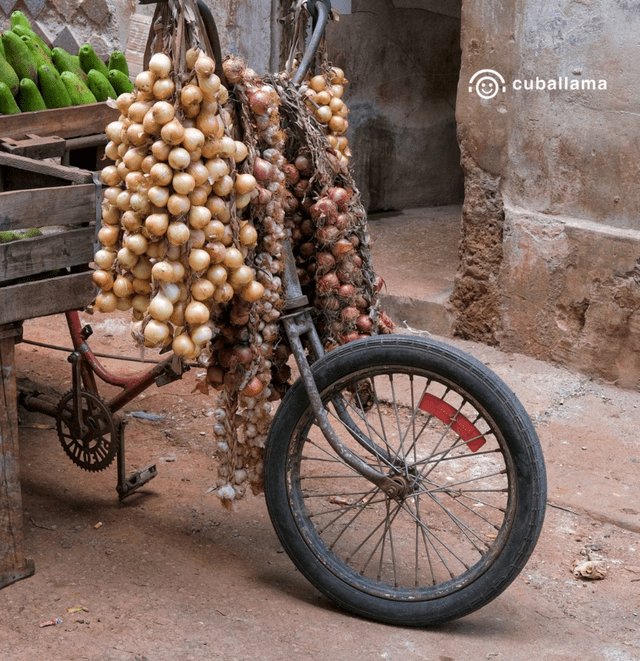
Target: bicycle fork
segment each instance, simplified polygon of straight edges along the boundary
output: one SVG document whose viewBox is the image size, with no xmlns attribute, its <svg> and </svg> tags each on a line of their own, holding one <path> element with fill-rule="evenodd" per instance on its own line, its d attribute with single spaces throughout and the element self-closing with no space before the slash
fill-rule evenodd
<svg viewBox="0 0 640 661">
<path fill-rule="evenodd" d="M 284 266 L 283 281 L 286 313 L 281 318 L 293 354 L 309 399 L 317 424 L 330 445 L 345 463 L 371 482 L 392 498 L 399 497 L 403 487 L 390 476 L 379 472 L 344 445 L 332 427 L 315 381 L 302 340 L 306 334 L 313 356 L 316 360 L 324 356 L 324 350 L 311 316 L 307 297 L 302 293 L 290 241 L 285 241 L 283 247 L 283 258 Z M 351 419 L 342 401 L 333 401 L 338 416 L 353 438 L 363 447 L 391 467 L 393 461 L 383 449 L 378 447 L 361 433 Z"/>
</svg>

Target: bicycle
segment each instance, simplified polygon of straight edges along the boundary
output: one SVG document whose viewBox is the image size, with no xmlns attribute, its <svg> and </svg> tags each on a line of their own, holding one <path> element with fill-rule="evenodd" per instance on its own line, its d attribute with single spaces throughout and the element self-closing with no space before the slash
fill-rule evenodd
<svg viewBox="0 0 640 661">
<path fill-rule="evenodd" d="M 301 376 L 286 393 L 273 418 L 266 445 L 264 477 L 267 508 L 278 537 L 291 560 L 311 583 L 343 608 L 369 619 L 404 626 L 434 625 L 469 614 L 495 599 L 520 573 L 534 549 L 543 524 L 546 501 L 546 475 L 541 447 L 531 420 L 513 392 L 489 368 L 462 351 L 432 339 L 387 334 L 354 341 L 325 354 L 300 285 L 290 244 L 285 243 L 283 283 L 285 303 L 281 321 Z M 56 406 L 36 409 L 56 416 L 59 435 L 69 457 L 95 471 L 118 455 L 120 497 L 127 497 L 154 476 L 156 467 L 147 467 L 127 480 L 124 474 L 124 429 L 115 412 L 154 382 L 165 383 L 181 377 L 186 364 L 173 355 L 137 379 L 120 379 L 104 370 L 86 343 L 90 330 L 81 329 L 77 312 L 68 312 L 67 319 L 73 342 L 73 390 Z M 107 404 L 99 396 L 94 375 L 124 390 Z M 325 29 L 330 2 L 316 2 L 314 40 Z M 38 406 L 33 398 L 22 398 L 27 407 Z"/>
</svg>

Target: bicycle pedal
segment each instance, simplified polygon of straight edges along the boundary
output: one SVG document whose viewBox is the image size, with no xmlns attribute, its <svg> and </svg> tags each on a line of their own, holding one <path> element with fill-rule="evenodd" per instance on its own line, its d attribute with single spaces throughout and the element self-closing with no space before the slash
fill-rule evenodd
<svg viewBox="0 0 640 661">
<path fill-rule="evenodd" d="M 118 491 L 120 500 L 122 500 L 130 495 L 147 483 L 157 475 L 157 469 L 154 463 L 137 471 L 127 478 L 122 485 L 118 485 L 117 490 Z"/>
</svg>

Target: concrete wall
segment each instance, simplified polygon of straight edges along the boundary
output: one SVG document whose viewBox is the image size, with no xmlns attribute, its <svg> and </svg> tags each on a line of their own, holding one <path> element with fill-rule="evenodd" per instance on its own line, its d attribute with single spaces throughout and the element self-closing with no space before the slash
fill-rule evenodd
<svg viewBox="0 0 640 661">
<path fill-rule="evenodd" d="M 351 110 L 349 139 L 354 153 L 353 163 L 355 178 L 361 190 L 366 206 L 372 211 L 458 203 L 462 201 L 463 179 L 455 130 L 455 103 L 460 63 L 460 0 L 351 0 L 351 14 L 342 16 L 339 23 L 329 25 L 328 51 L 334 64 L 344 68 L 350 82 L 344 95 Z"/>
<path fill-rule="evenodd" d="M 457 106 L 458 130 L 467 191 L 463 212 L 462 261 L 451 301 L 457 333 L 558 362 L 626 386 L 637 386 L 640 375 L 640 343 L 637 333 L 640 312 L 639 263 L 640 254 L 639 115 L 640 3 L 630 0 L 497 0 L 489 4 L 481 0 L 462 0 L 462 63 Z M 493 69 L 504 77 L 505 88 L 491 98 L 481 98 L 470 79 L 481 69 Z M 597 89 L 582 89 L 592 79 Z"/>
</svg>

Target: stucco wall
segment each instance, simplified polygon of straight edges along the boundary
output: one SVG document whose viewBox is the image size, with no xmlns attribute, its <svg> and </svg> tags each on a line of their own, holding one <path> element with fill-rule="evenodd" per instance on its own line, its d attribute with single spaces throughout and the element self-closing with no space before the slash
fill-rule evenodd
<svg viewBox="0 0 640 661">
<path fill-rule="evenodd" d="M 371 211 L 457 203 L 462 201 L 463 179 L 455 130 L 455 102 L 460 62 L 460 35 L 459 0 L 351 0 L 351 14 L 342 16 L 339 23 L 330 25 L 328 50 L 334 63 L 346 70 L 349 81 L 346 96 L 351 111 L 349 137 L 354 153 L 353 165 L 355 175 L 366 205 Z"/>
<path fill-rule="evenodd" d="M 637 261 L 640 257 L 639 115 L 640 3 L 635 0 L 554 0 L 542 2 L 462 0 L 462 67 L 458 92 L 457 117 L 468 193 L 463 210 L 462 260 L 452 301 L 458 335 L 481 338 L 514 350 L 557 361 L 626 386 L 636 386 L 640 377 L 640 354 L 636 332 L 640 301 Z M 505 78 L 505 87 L 492 98 L 480 98 L 470 79 L 481 69 L 493 69 Z M 597 89 L 581 89 L 590 80 Z"/>
</svg>

